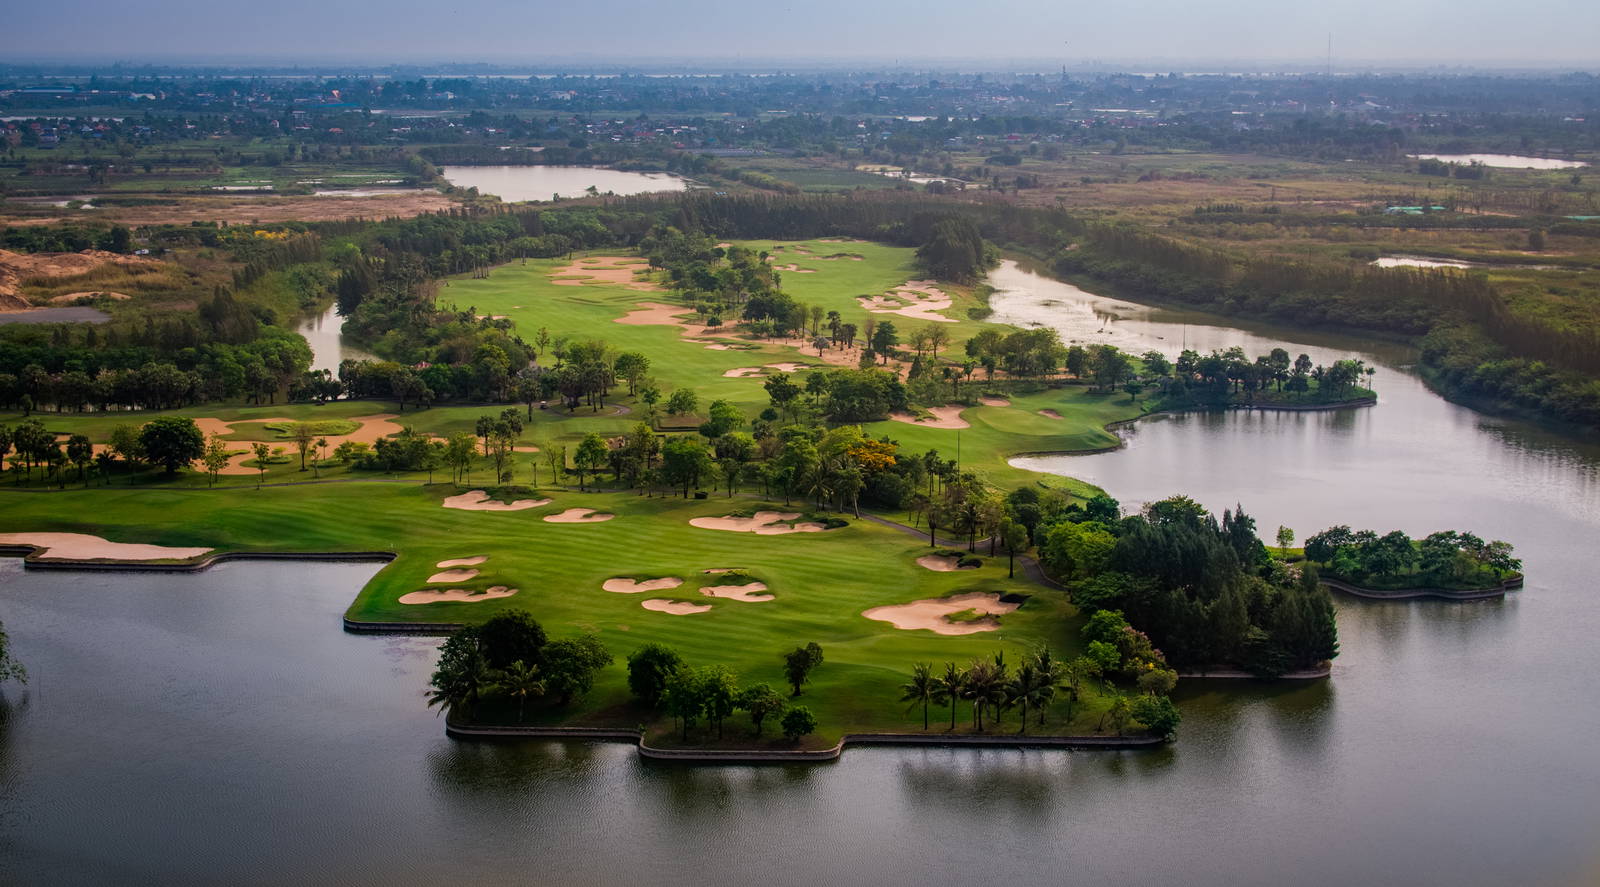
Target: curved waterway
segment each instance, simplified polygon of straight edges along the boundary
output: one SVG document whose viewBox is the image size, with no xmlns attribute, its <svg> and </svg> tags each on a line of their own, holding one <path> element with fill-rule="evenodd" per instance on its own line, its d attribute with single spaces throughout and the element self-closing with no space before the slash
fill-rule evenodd
<svg viewBox="0 0 1600 887">
<path fill-rule="evenodd" d="M 347 359 L 359 360 L 374 359 L 373 355 L 343 341 L 342 331 L 345 320 L 337 311 L 337 305 L 332 305 L 320 313 L 304 317 L 294 330 L 306 339 L 312 351 L 311 370 L 329 369 L 337 378 L 341 361 Z"/>
<path fill-rule="evenodd" d="M 0 723 L 0 882 L 27 884 L 180 883 L 472 883 L 495 880 L 568 884 L 929 883 L 1270 885 L 1429 884 L 1593 884 L 1600 875 L 1600 765 L 1590 745 L 1600 726 L 1592 685 L 1600 660 L 1600 606 L 1590 564 L 1600 531 L 1600 450 L 1445 404 L 1404 371 L 1405 349 L 1208 323 L 1208 318 L 1105 301 L 1008 266 L 995 273 L 1001 319 L 1056 324 L 1071 338 L 1258 350 L 1298 341 L 1320 362 L 1357 353 L 1380 366 L 1378 408 L 1317 414 L 1229 414 L 1151 420 L 1132 427 L 1125 450 L 1039 464 L 1093 478 L 1128 504 L 1182 490 L 1219 509 L 1241 500 L 1269 535 L 1279 522 L 1306 534 L 1334 522 L 1418 532 L 1458 526 L 1517 543 L 1529 585 L 1504 601 L 1380 603 L 1338 599 L 1343 650 L 1331 681 L 1279 686 L 1187 680 L 1179 691 L 1186 721 L 1174 746 L 1150 753 L 853 748 L 835 765 L 694 768 L 643 762 L 628 746 L 578 743 L 465 744 L 449 740 L 421 696 L 438 641 L 345 635 L 337 620 L 374 565 L 230 563 L 198 575 L 25 573 L 17 560 L 0 559 L 0 615 L 33 675 L 26 689 L 8 685 Z"/>
</svg>

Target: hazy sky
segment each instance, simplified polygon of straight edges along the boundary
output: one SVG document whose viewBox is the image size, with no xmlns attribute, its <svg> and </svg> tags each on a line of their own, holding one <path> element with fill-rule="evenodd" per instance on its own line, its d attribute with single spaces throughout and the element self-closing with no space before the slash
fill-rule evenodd
<svg viewBox="0 0 1600 887">
<path fill-rule="evenodd" d="M 1072 65 L 1133 60 L 1322 60 L 1331 31 L 1336 62 L 1423 62 L 1600 66 L 1600 3 L 1592 0 L 1131 0 L 816 0 L 764 3 L 717 0 L 622 0 L 495 2 L 489 0 L 144 0 L 60 0 L 16 3 L 3 15 L 4 58 L 206 62 L 317 61 L 424 63 L 444 61 L 545 62 L 588 58 L 599 62 L 674 59 L 778 64 L 808 59 L 851 60 L 914 67 L 928 60 L 1030 60 Z"/>
</svg>

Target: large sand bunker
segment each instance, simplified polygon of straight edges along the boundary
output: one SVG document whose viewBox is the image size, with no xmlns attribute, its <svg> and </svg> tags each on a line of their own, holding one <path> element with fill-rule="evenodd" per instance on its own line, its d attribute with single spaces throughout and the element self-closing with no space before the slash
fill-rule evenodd
<svg viewBox="0 0 1600 887">
<path fill-rule="evenodd" d="M 571 508 L 562 512 L 544 516 L 543 521 L 553 523 L 594 523 L 608 521 L 614 518 L 615 514 L 594 511 L 586 508 Z"/>
<path fill-rule="evenodd" d="M 857 297 L 862 307 L 873 313 L 892 313 L 919 320 L 948 323 L 955 323 L 955 319 L 936 312 L 952 307 L 953 298 L 937 286 L 935 281 L 923 280 L 912 280 L 881 295 Z"/>
<path fill-rule="evenodd" d="M 999 593 L 972 592 L 939 599 L 922 599 L 903 604 L 878 607 L 864 611 L 862 615 L 869 619 L 888 622 L 899 630 L 929 630 L 942 635 L 963 635 L 997 630 L 999 626 L 998 616 L 1015 611 L 1020 604 L 1002 602 Z M 976 611 L 985 615 L 968 621 L 952 622 L 946 617 L 967 611 Z"/>
<path fill-rule="evenodd" d="M 255 418 L 223 421 L 212 417 L 201 417 L 194 420 L 201 432 L 207 436 L 216 435 L 224 437 L 234 434 L 244 435 L 244 431 L 233 426 L 255 425 L 256 434 L 239 441 L 224 441 L 229 448 L 237 447 L 243 451 L 230 457 L 226 466 L 219 471 L 220 475 L 251 475 L 257 473 L 257 468 L 243 464 L 255 458 L 250 446 L 252 442 L 268 442 L 290 453 L 296 452 L 293 441 L 278 438 L 277 433 L 263 426 L 275 423 L 293 423 L 299 420 L 282 417 Z M 385 413 L 351 418 L 360 425 L 354 432 L 342 435 L 320 435 L 318 439 L 327 441 L 327 448 L 330 452 L 343 443 L 349 441 L 373 445 L 380 439 L 399 434 L 404 427 L 393 421 L 399 415 Z"/>
<path fill-rule="evenodd" d="M 149 544 L 123 543 L 113 542 L 97 536 L 74 533 L 36 532 L 0 534 L 0 545 L 31 545 L 43 549 L 38 556 L 54 559 L 71 560 L 116 560 L 120 561 L 175 560 L 196 558 L 213 550 L 205 547 L 171 547 Z"/>
<path fill-rule="evenodd" d="M 774 600 L 775 596 L 771 594 L 760 594 L 767 590 L 767 586 L 760 582 L 753 582 L 743 585 L 728 585 L 706 586 L 700 589 L 701 594 L 711 597 L 723 598 L 743 602 L 762 602 Z"/>
<path fill-rule="evenodd" d="M 476 569 L 464 568 L 462 569 L 451 569 L 443 570 L 432 575 L 426 580 L 429 584 L 438 583 L 465 582 L 477 576 L 481 572 Z"/>
<path fill-rule="evenodd" d="M 446 498 L 442 503 L 445 508 L 474 511 L 517 511 L 529 509 L 549 504 L 553 500 L 547 499 L 521 499 L 508 503 L 490 499 L 487 492 L 483 490 L 472 490 L 467 492 Z"/>
<path fill-rule="evenodd" d="M 552 273 L 551 277 L 553 285 L 580 286 L 596 283 L 624 286 L 631 289 L 645 291 L 657 291 L 662 288 L 652 281 L 635 279 L 635 271 L 643 271 L 649 268 L 648 260 L 640 257 L 610 256 L 595 256 L 578 260 Z"/>
<path fill-rule="evenodd" d="M 980 396 L 980 403 L 985 406 L 1002 407 L 1006 407 L 1010 406 L 1010 401 L 1004 397 L 992 396 Z"/>
<path fill-rule="evenodd" d="M 759 376 L 763 374 L 763 369 L 760 367 L 739 367 L 727 370 L 723 374 L 724 377 L 733 378 L 741 378 Z"/>
<path fill-rule="evenodd" d="M 963 407 L 959 406 L 928 407 L 928 411 L 933 417 L 918 417 L 909 413 L 898 412 L 890 414 L 889 419 L 909 424 L 914 424 L 943 429 L 962 429 L 970 427 L 969 423 L 960 417 Z"/>
<path fill-rule="evenodd" d="M 436 568 L 467 567 L 480 565 L 488 560 L 488 556 L 475 556 L 473 557 L 468 557 L 444 560 L 436 563 Z"/>
<path fill-rule="evenodd" d="M 800 513 L 761 511 L 750 517 L 703 517 L 691 519 L 690 524 L 695 527 L 736 532 L 751 532 L 761 535 L 777 535 L 801 532 L 820 532 L 826 529 L 823 524 L 812 522 L 787 523 L 802 517 Z"/>
<path fill-rule="evenodd" d="M 407 593 L 399 598 L 399 603 L 413 605 L 446 602 L 476 602 L 512 596 L 518 593 L 518 589 L 505 586 L 493 586 L 481 592 L 458 588 L 446 589 L 426 589 Z"/>
<path fill-rule="evenodd" d="M 700 605 L 688 602 L 659 599 L 648 599 L 641 602 L 641 606 L 645 609 L 675 615 L 687 615 L 706 612 L 713 608 L 709 605 Z"/>
<path fill-rule="evenodd" d="M 965 567 L 959 566 L 960 556 L 949 556 L 930 554 L 917 558 L 916 563 L 927 569 L 939 572 L 951 572 L 963 569 L 976 569 L 976 566 Z"/>
<path fill-rule="evenodd" d="M 666 590 L 680 586 L 683 582 L 682 578 L 668 577 L 646 580 L 619 577 L 606 580 L 602 586 L 605 591 L 626 594 L 630 594 L 651 591 Z"/>
</svg>

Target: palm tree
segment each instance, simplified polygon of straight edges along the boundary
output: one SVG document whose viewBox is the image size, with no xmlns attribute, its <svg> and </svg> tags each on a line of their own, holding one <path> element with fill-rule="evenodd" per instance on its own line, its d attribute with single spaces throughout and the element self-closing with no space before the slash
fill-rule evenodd
<svg viewBox="0 0 1600 887">
<path fill-rule="evenodd" d="M 956 703 L 962 697 L 968 676 L 952 662 L 947 662 L 944 674 L 937 678 L 933 690 L 933 700 L 942 706 L 949 705 L 951 712 L 950 730 L 954 731 L 956 724 Z"/>
<path fill-rule="evenodd" d="M 1016 676 L 1010 684 L 1008 691 L 1010 698 L 1017 701 L 1022 708 L 1020 732 L 1025 734 L 1030 706 L 1042 713 L 1054 693 L 1054 688 L 1051 682 L 1045 679 L 1032 662 L 1025 662 L 1019 668 Z"/>
<path fill-rule="evenodd" d="M 994 665 L 975 659 L 968 672 L 962 696 L 972 701 L 975 726 L 979 732 L 983 732 L 983 713 L 988 704 L 995 699 L 999 686 L 998 673 Z"/>
<path fill-rule="evenodd" d="M 913 668 L 910 681 L 902 685 L 903 695 L 900 700 L 912 703 L 913 708 L 920 702 L 924 713 L 924 730 L 929 729 L 929 705 L 935 693 L 936 681 L 931 672 L 931 665 L 926 663 L 916 663 Z"/>
<path fill-rule="evenodd" d="M 1010 707 L 1013 701 L 1008 690 L 1010 682 L 1008 672 L 1008 668 L 1004 660 L 1004 651 L 996 651 L 993 658 L 994 668 L 994 682 L 990 695 L 989 701 L 994 710 L 994 722 L 997 727 L 1000 723 L 1002 714 L 1005 709 Z"/>
<path fill-rule="evenodd" d="M 495 684 L 500 690 L 518 698 L 518 723 L 522 722 L 525 703 L 529 696 L 539 696 L 545 692 L 546 686 L 537 665 L 518 660 L 502 671 L 497 672 L 495 676 Z"/>
<path fill-rule="evenodd" d="M 1067 691 L 1068 710 L 1067 722 L 1070 726 L 1073 716 L 1073 707 L 1079 700 L 1085 681 L 1098 675 L 1101 669 L 1097 661 L 1081 656 L 1059 669 L 1062 682 L 1061 688 Z"/>
<path fill-rule="evenodd" d="M 1055 659 L 1050 648 L 1046 645 L 1039 648 L 1032 658 L 1031 663 L 1040 681 L 1050 688 L 1049 698 L 1053 699 L 1057 686 L 1063 678 L 1064 663 Z M 1042 706 L 1038 708 L 1038 722 L 1041 726 L 1045 724 L 1046 714 L 1046 708 Z"/>
</svg>

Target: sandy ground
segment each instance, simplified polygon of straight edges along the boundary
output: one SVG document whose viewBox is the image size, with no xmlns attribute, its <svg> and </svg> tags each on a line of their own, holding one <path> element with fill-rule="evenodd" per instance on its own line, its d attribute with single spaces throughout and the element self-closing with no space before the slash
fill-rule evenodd
<svg viewBox="0 0 1600 887">
<path fill-rule="evenodd" d="M 916 563 L 929 570 L 940 572 L 951 572 L 963 569 L 976 569 L 976 567 L 963 567 L 957 566 L 960 558 L 955 556 L 943 556 L 930 554 L 917 558 Z"/>
<path fill-rule="evenodd" d="M 761 367 L 740 367 L 727 370 L 723 374 L 724 377 L 731 378 L 743 378 L 763 375 L 763 371 Z"/>
<path fill-rule="evenodd" d="M 505 586 L 493 586 L 482 592 L 456 588 L 443 590 L 427 589 L 407 593 L 399 598 L 399 603 L 413 605 L 443 602 L 476 602 L 512 596 L 518 593 L 518 589 Z"/>
<path fill-rule="evenodd" d="M 548 505 L 552 500 L 548 499 L 521 499 L 508 503 L 489 499 L 486 490 L 472 490 L 445 499 L 442 504 L 445 508 L 474 511 L 519 511 Z"/>
<path fill-rule="evenodd" d="M 774 270 L 800 274 L 816 273 L 814 269 L 810 269 L 802 268 L 793 263 L 783 265 L 773 265 Z"/>
<path fill-rule="evenodd" d="M 969 423 L 962 419 L 960 415 L 964 407 L 953 405 L 927 408 L 929 413 L 933 414 L 933 418 L 920 418 L 910 413 L 891 413 L 889 419 L 905 423 L 944 429 L 961 429 L 970 427 Z"/>
<path fill-rule="evenodd" d="M 476 556 L 445 560 L 436 563 L 436 568 L 445 568 L 480 565 L 488 560 L 488 556 Z"/>
<path fill-rule="evenodd" d="M 560 513 L 543 516 L 543 521 L 553 523 L 595 523 L 608 521 L 614 518 L 614 514 L 595 511 L 591 509 L 581 508 L 571 508 Z"/>
<path fill-rule="evenodd" d="M 132 226 L 170 224 L 185 225 L 197 220 L 255 224 L 295 221 L 341 221 L 352 218 L 374 220 L 395 217 L 410 217 L 456 206 L 456 202 L 442 194 L 425 190 L 361 197 L 326 196 L 240 197 L 216 196 L 180 198 L 176 205 L 137 207 L 104 207 L 81 213 L 11 219 L 0 212 L 0 224 L 37 225 L 86 221 L 116 221 Z"/>
<path fill-rule="evenodd" d="M 107 291 L 83 291 L 54 296 L 49 300 L 52 305 L 70 305 L 82 299 L 105 298 L 115 301 L 123 301 L 133 298 L 126 294 Z"/>
<path fill-rule="evenodd" d="M 634 277 L 634 272 L 648 269 L 649 265 L 646 259 L 638 257 L 606 256 L 595 256 L 578 260 L 553 272 L 551 278 L 553 284 L 567 286 L 581 286 L 591 283 L 601 283 L 624 286 L 638 291 L 660 291 L 662 287 L 651 281 L 639 280 Z"/>
<path fill-rule="evenodd" d="M 701 337 L 715 334 L 707 327 L 680 319 L 677 315 L 684 315 L 693 313 L 691 308 L 652 302 L 642 302 L 623 316 L 615 319 L 614 322 L 629 325 L 665 325 L 682 327 L 685 337 Z"/>
<path fill-rule="evenodd" d="M 1010 401 L 1006 398 L 984 396 L 980 398 L 980 403 L 985 406 L 1002 407 L 1006 407 L 1010 406 Z"/>
<path fill-rule="evenodd" d="M 157 545 L 113 542 L 97 536 L 74 533 L 39 532 L 0 534 L 0 545 L 32 545 L 44 549 L 40 556 L 54 559 L 73 560 L 114 560 L 127 561 L 185 559 L 195 558 L 210 552 L 211 548 L 195 547 L 170 547 Z"/>
<path fill-rule="evenodd" d="M 767 586 L 759 581 L 744 585 L 729 585 L 705 586 L 700 589 L 701 594 L 711 597 L 721 598 L 744 602 L 763 602 L 775 599 L 775 595 L 758 593 L 767 591 Z"/>
<path fill-rule="evenodd" d="M 1047 418 L 1061 420 L 1065 418 L 1057 411 L 1052 409 L 1042 409 L 1037 412 Z"/>
<path fill-rule="evenodd" d="M 810 369 L 813 365 L 790 362 L 778 362 L 764 365 L 765 367 L 786 373 L 793 373 L 805 369 Z"/>
<path fill-rule="evenodd" d="M 19 253 L 0 249 L 0 311 L 26 310 L 32 306 L 19 294 L 22 280 L 35 277 L 57 278 L 83 274 L 108 264 L 127 266 L 157 266 L 163 263 L 144 257 L 123 255 L 99 250 L 86 250 L 76 253 Z M 73 294 L 78 298 L 86 294 Z"/>
<path fill-rule="evenodd" d="M 821 523 L 802 522 L 791 525 L 779 522 L 795 520 L 801 516 L 799 513 L 760 511 L 750 518 L 732 517 L 703 517 L 691 519 L 690 524 L 695 527 L 736 532 L 751 532 L 761 535 L 778 535 L 801 532 L 820 532 L 826 529 Z"/>
<path fill-rule="evenodd" d="M 713 608 L 709 605 L 698 605 L 693 603 L 663 599 L 648 599 L 641 602 L 641 606 L 645 609 L 675 615 L 686 615 L 707 612 Z"/>
<path fill-rule="evenodd" d="M 479 575 L 479 570 L 467 568 L 460 569 L 449 569 L 438 572 L 430 576 L 426 581 L 431 584 L 436 583 L 443 583 L 464 582 L 472 579 Z"/>
<path fill-rule="evenodd" d="M 616 593 L 629 594 L 660 590 L 666 590 L 680 586 L 684 580 L 676 577 L 665 577 L 656 579 L 641 581 L 629 578 L 614 578 L 606 580 L 602 586 L 605 591 Z"/>
<path fill-rule="evenodd" d="M 330 453 L 343 442 L 352 441 L 373 445 L 378 439 L 398 434 L 404 429 L 393 421 L 398 415 L 385 413 L 352 418 L 360 424 L 356 431 L 343 435 L 324 435 Z M 292 441 L 277 438 L 274 432 L 261 428 L 259 436 L 238 440 L 224 441 L 230 449 L 241 449 L 245 451 L 232 456 L 219 475 L 248 475 L 257 473 L 257 468 L 244 466 L 244 462 L 255 459 L 249 444 L 256 441 L 269 443 L 274 447 L 283 447 L 286 453 L 298 455 Z M 202 433 L 208 437 L 214 434 L 225 436 L 235 433 L 237 425 L 254 425 L 263 426 L 268 423 L 292 422 L 296 420 L 282 417 L 236 420 L 229 422 L 210 417 L 194 419 Z"/>
<path fill-rule="evenodd" d="M 720 343 L 711 343 L 704 346 L 708 350 L 715 350 L 722 351 L 729 350 L 730 346 Z"/>
<path fill-rule="evenodd" d="M 871 313 L 892 313 L 919 320 L 952 323 L 956 320 L 936 312 L 952 307 L 953 298 L 937 286 L 935 281 L 921 280 L 911 280 L 882 295 L 857 297 L 857 301 Z"/>
<path fill-rule="evenodd" d="M 963 635 L 997 630 L 1000 621 L 993 617 L 1015 611 L 1019 605 L 1002 602 L 999 593 L 971 592 L 940 599 L 922 599 L 903 604 L 878 607 L 864 611 L 862 615 L 869 619 L 888 622 L 898 629 L 905 630 L 927 629 L 942 635 Z M 947 621 L 946 616 L 970 609 L 989 615 L 975 621 L 954 623 Z"/>
</svg>

